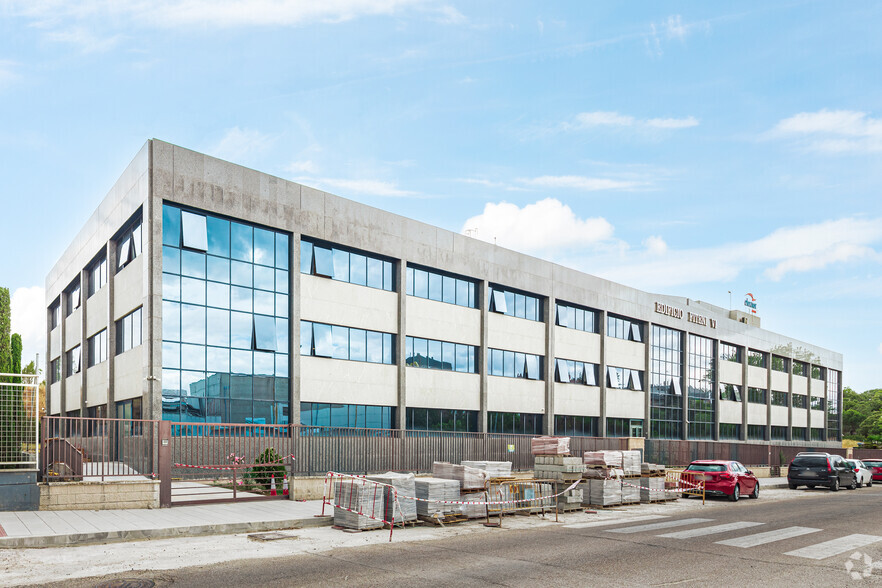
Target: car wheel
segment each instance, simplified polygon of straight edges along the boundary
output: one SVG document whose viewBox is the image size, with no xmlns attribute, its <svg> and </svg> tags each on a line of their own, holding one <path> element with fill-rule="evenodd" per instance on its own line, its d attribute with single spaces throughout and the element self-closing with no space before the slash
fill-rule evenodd
<svg viewBox="0 0 882 588">
<path fill-rule="evenodd" d="M 797 484 L 791 483 L 789 483 L 789 489 L 793 490 L 798 488 Z"/>
<path fill-rule="evenodd" d="M 815 485 L 811 484 L 813 485 L 807 485 L 807 488 L 810 489 L 814 489 L 815 487 Z"/>
<path fill-rule="evenodd" d="M 848 487 L 849 490 L 853 490 L 857 488 L 857 478 L 855 477 L 852 482 Z"/>
<path fill-rule="evenodd" d="M 873 485 L 873 483 L 872 479 L 868 481 L 866 485 L 868 486 L 866 487 L 872 487 Z"/>
<path fill-rule="evenodd" d="M 838 492 L 840 484 L 839 482 L 839 478 L 837 477 L 833 479 L 833 481 L 830 486 L 830 490 L 834 492 Z"/>
<path fill-rule="evenodd" d="M 863 487 L 864 484 L 862 482 L 858 482 L 856 485 L 857 488 L 859 488 Z"/>
<path fill-rule="evenodd" d="M 754 488 L 753 492 L 750 494 L 750 498 L 753 499 L 758 499 L 759 495 L 760 487 L 759 482 L 757 481 Z"/>
<path fill-rule="evenodd" d="M 739 500 L 740 496 L 739 486 L 736 482 L 732 495 L 729 496 L 729 500 L 733 502 L 737 502 Z"/>
</svg>

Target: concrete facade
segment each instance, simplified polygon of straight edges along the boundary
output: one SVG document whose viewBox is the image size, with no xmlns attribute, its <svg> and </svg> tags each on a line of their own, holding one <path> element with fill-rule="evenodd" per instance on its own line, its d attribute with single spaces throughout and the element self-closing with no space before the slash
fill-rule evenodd
<svg viewBox="0 0 882 588">
<path fill-rule="evenodd" d="M 48 413 L 57 414 L 103 405 L 115 417 L 114 403 L 141 397 L 144 418 L 161 418 L 163 297 L 162 210 L 165 203 L 266 227 L 290 234 L 288 337 L 290 422 L 299 422 L 300 402 L 395 406 L 397 427 L 404 428 L 407 407 L 478 411 L 478 430 L 488 431 L 488 412 L 541 414 L 544 433 L 554 433 L 555 416 L 597 417 L 597 434 L 605 434 L 608 419 L 642 419 L 647 436 L 650 430 L 652 373 L 651 326 L 656 325 L 679 331 L 683 342 L 683 374 L 679 385 L 684 425 L 687 419 L 687 334 L 713 340 L 717 369 L 713 370 L 714 438 L 719 438 L 719 422 L 741 425 L 740 439 L 748 440 L 748 425 L 762 425 L 768 440 L 772 424 L 841 431 L 841 411 L 835 411 L 829 424 L 827 410 L 771 406 L 771 390 L 795 394 L 809 394 L 841 407 L 842 355 L 759 328 L 759 318 L 687 298 L 651 294 L 612 282 L 154 139 L 146 143 L 51 271 L 46 280 L 47 312 L 60 303 L 62 322 L 47 333 L 47 358 L 62 361 L 62 378 L 48 387 Z M 397 276 L 392 292 L 300 273 L 300 236 L 392 259 Z M 393 365 L 300 356 L 300 320 L 326 323 L 395 334 L 398 342 Z M 477 374 L 406 367 L 403 348 L 406 336 L 477 346 Z M 473 281 L 478 308 L 469 308 L 405 294 L 405 267 L 418 266 Z M 488 375 L 490 348 L 537 355 L 545 361 L 541 381 Z M 542 310 L 541 322 L 490 312 L 489 289 L 495 285 L 539 298 Z M 142 228 L 141 254 L 117 273 L 116 242 L 120 229 L 139 216 Z M 555 302 L 573 304 L 595 312 L 597 329 L 587 332 L 556 325 Z M 597 385 L 555 382 L 556 357 L 596 365 Z M 141 311 L 141 344 L 115 355 L 115 322 L 139 307 Z M 643 325 L 642 341 L 631 341 L 607 335 L 607 315 L 626 317 Z M 109 265 L 107 284 L 87 299 L 85 286 L 88 264 L 104 251 Z M 108 333 L 108 360 L 87 369 L 85 340 L 105 327 Z M 614 389 L 608 380 L 607 366 L 639 371 L 642 390 Z M 748 349 L 787 360 L 786 372 L 747 364 Z M 838 376 L 835 390 L 829 380 L 789 374 L 793 359 Z M 82 351 L 82 370 L 66 378 L 66 351 L 79 344 Z M 64 293 L 80 279 L 83 303 L 68 316 Z M 741 348 L 740 362 L 719 360 L 721 342 Z M 720 399 L 720 383 L 740 386 L 741 402 Z M 748 387 L 766 390 L 766 405 L 748 403 Z"/>
</svg>

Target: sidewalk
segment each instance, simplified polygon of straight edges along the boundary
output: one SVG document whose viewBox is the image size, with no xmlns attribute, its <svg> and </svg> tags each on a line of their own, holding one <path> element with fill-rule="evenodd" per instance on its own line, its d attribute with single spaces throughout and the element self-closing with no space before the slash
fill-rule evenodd
<svg viewBox="0 0 882 588">
<path fill-rule="evenodd" d="M 153 509 L 0 512 L 0 548 L 42 547 L 206 535 L 214 535 L 324 526 L 332 524 L 332 509 L 328 509 L 325 517 L 315 517 L 322 512 L 322 500 L 302 502 L 287 500 L 273 500 Z"/>
<path fill-rule="evenodd" d="M 321 500 L 306 501 L 274 500 L 152 509 L 0 512 L 0 548 L 43 547 L 194 536 L 257 532 L 285 529 L 327 526 L 332 524 L 332 509 L 326 509 L 326 516 L 320 517 L 322 506 Z M 786 489 L 788 485 L 786 477 L 760 478 L 761 489 Z"/>
</svg>

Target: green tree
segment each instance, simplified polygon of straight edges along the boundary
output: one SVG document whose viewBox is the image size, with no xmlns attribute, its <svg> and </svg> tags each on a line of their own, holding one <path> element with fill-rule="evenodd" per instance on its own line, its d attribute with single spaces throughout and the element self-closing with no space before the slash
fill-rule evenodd
<svg viewBox="0 0 882 588">
<path fill-rule="evenodd" d="M 9 373 L 11 370 L 12 359 L 10 335 L 11 320 L 10 301 L 9 289 L 0 287 L 0 373 Z"/>
<path fill-rule="evenodd" d="M 22 345 L 22 340 L 20 334 L 16 333 L 13 333 L 10 339 L 11 359 L 10 373 L 17 374 L 21 373 Z M 13 381 L 17 383 L 21 382 L 21 378 L 14 378 Z"/>
</svg>

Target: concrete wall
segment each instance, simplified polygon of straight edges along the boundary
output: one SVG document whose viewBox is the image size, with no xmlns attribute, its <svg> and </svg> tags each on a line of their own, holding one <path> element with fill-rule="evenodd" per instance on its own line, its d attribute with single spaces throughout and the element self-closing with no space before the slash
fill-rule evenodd
<svg viewBox="0 0 882 588">
<path fill-rule="evenodd" d="M 541 356 L 545 356 L 545 323 L 506 316 L 490 312 L 488 316 L 488 347 L 498 349 L 528 353 Z"/>
<path fill-rule="evenodd" d="M 412 296 L 406 296 L 407 335 L 424 338 L 480 346 L 481 342 L 481 314 L 480 310 L 419 298 Z"/>
<path fill-rule="evenodd" d="M 397 391 L 394 385 L 397 375 L 397 366 L 315 357 L 301 357 L 301 378 L 304 383 L 301 398 L 305 402 L 314 402 L 393 406 L 397 405 Z"/>
<path fill-rule="evenodd" d="M 301 279 L 301 318 L 305 320 L 353 327 L 382 332 L 397 332 L 397 311 L 398 297 L 396 293 L 354 285 L 317 276 L 303 275 Z"/>
<path fill-rule="evenodd" d="M 768 369 L 748 365 L 748 382 L 747 386 L 762 389 L 768 389 Z"/>
<path fill-rule="evenodd" d="M 99 510 L 159 508 L 159 481 L 143 480 L 132 481 L 56 482 L 49 484 L 40 484 L 40 510 Z"/>
<path fill-rule="evenodd" d="M 727 361 L 718 361 L 720 382 L 729 384 L 742 385 L 743 377 L 741 364 Z"/>
<path fill-rule="evenodd" d="M 420 368 L 407 368 L 407 392 L 408 404 L 413 407 L 458 409 L 469 410 L 480 410 L 480 375 Z"/>
<path fill-rule="evenodd" d="M 578 384 L 572 384 L 554 383 L 554 413 L 562 415 L 573 415 L 600 416 L 600 388 Z"/>
<path fill-rule="evenodd" d="M 808 378 L 803 376 L 793 375 L 792 378 L 792 393 L 795 394 L 808 395 Z"/>
<path fill-rule="evenodd" d="M 646 348 L 644 344 L 615 338 L 607 338 L 605 343 L 606 347 L 606 361 L 607 365 L 618 367 L 640 370 L 645 370 L 645 360 Z"/>
<path fill-rule="evenodd" d="M 645 393 L 641 391 L 636 391 L 620 389 L 609 389 L 606 393 L 606 417 L 631 418 L 640 419 L 645 417 Z"/>
<path fill-rule="evenodd" d="M 545 399 L 544 382 L 515 378 L 491 376 L 488 380 L 488 405 L 487 410 L 493 412 L 522 412 L 538 414 L 545 412 Z"/>
<path fill-rule="evenodd" d="M 770 406 L 771 415 L 771 419 L 769 424 L 776 426 L 788 426 L 788 411 L 787 407 L 775 406 Z"/>
<path fill-rule="evenodd" d="M 767 406 L 763 404 L 748 403 L 748 424 L 757 425 L 767 425 Z"/>
<path fill-rule="evenodd" d="M 782 391 L 787 391 L 789 387 L 789 379 L 788 374 L 772 370 L 770 374 L 771 380 L 771 385 L 772 389 Z"/>
<path fill-rule="evenodd" d="M 601 335 L 568 328 L 556 327 L 554 329 L 554 347 L 556 357 L 599 364 L 600 358 Z"/>
<path fill-rule="evenodd" d="M 738 424 L 742 422 L 742 402 L 722 400 L 719 403 L 719 414 L 721 423 L 731 423 Z"/>
</svg>

